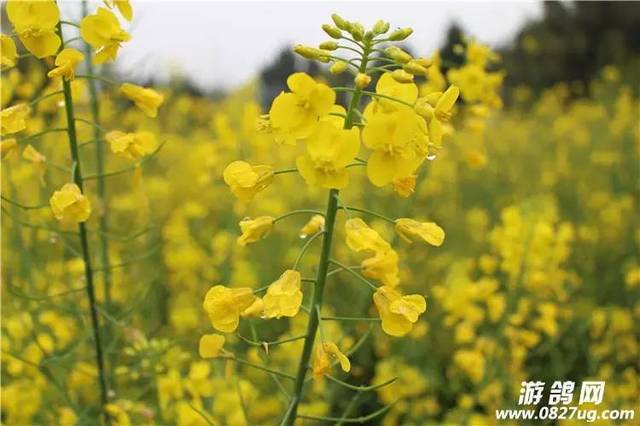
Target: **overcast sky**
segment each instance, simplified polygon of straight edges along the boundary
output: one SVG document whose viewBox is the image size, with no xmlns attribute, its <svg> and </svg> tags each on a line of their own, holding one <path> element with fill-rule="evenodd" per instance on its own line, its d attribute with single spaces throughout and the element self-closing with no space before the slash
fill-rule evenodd
<svg viewBox="0 0 640 426">
<path fill-rule="evenodd" d="M 192 78 L 202 88 L 234 87 L 245 83 L 283 47 L 298 43 L 314 45 L 328 38 L 320 28 L 321 24 L 330 22 L 330 14 L 336 12 L 349 20 L 360 21 L 368 27 L 378 19 L 390 21 L 392 28 L 409 26 L 414 29 L 410 44 L 416 53 L 427 55 L 442 42 L 445 31 L 451 21 L 457 21 L 471 36 L 494 45 L 507 42 L 525 21 L 542 15 L 541 2 L 519 1 L 504 2 L 452 1 L 430 2 L 361 2 L 332 1 L 260 2 L 166 1 L 132 0 L 135 20 L 129 26 L 133 39 L 124 45 L 117 61 L 119 69 L 133 77 L 153 76 L 165 80 L 173 69 Z M 79 3 L 64 5 L 77 11 Z M 92 11 L 100 3 L 94 1 Z"/>
</svg>

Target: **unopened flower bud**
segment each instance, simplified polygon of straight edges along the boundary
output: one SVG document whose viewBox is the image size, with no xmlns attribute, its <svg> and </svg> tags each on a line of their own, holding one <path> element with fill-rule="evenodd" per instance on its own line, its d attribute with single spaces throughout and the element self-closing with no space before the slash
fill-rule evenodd
<svg viewBox="0 0 640 426">
<path fill-rule="evenodd" d="M 359 23 L 353 23 L 355 24 L 351 24 L 349 30 L 348 30 L 353 37 L 356 41 L 361 41 L 364 39 L 365 31 L 363 26 Z"/>
<path fill-rule="evenodd" d="M 415 104 L 414 109 L 418 115 L 419 114 L 422 117 L 429 123 L 434 115 L 434 109 L 432 105 L 428 101 L 426 98 L 418 98 Z"/>
<path fill-rule="evenodd" d="M 343 18 L 338 15 L 334 13 L 334 14 L 331 15 L 332 19 L 336 26 L 337 27 L 342 30 L 348 31 L 349 27 L 350 26 L 348 21 L 344 20 Z"/>
<path fill-rule="evenodd" d="M 340 74 L 347 70 L 348 66 L 347 62 L 343 61 L 336 61 L 329 69 L 330 73 L 336 75 Z"/>
<path fill-rule="evenodd" d="M 429 68 L 433 63 L 431 59 L 422 57 L 418 57 L 420 58 L 415 58 L 413 61 L 425 68 Z"/>
<path fill-rule="evenodd" d="M 412 60 L 412 56 L 405 51 L 395 46 L 392 46 L 385 49 L 385 53 L 392 59 L 400 63 L 406 63 Z"/>
<path fill-rule="evenodd" d="M 386 33 L 389 29 L 390 25 L 389 23 L 382 20 L 378 20 L 374 26 L 372 30 L 374 34 L 378 35 Z"/>
<path fill-rule="evenodd" d="M 333 41 L 325 41 L 320 44 L 319 47 L 321 49 L 329 51 L 333 51 L 337 49 L 338 45 L 337 42 Z"/>
<path fill-rule="evenodd" d="M 406 28 L 397 29 L 389 35 L 389 40 L 392 41 L 401 41 L 405 39 L 410 36 L 413 32 L 413 29 L 412 29 L 408 27 Z"/>
<path fill-rule="evenodd" d="M 355 78 L 354 80 L 356 87 L 362 89 L 368 86 L 371 82 L 371 78 L 369 75 L 362 73 L 358 73 Z"/>
<path fill-rule="evenodd" d="M 413 82 L 413 80 L 414 76 L 401 69 L 397 69 L 392 72 L 391 75 L 394 80 L 400 83 L 409 83 Z"/>
<path fill-rule="evenodd" d="M 425 75 L 427 72 L 427 68 L 424 67 L 419 64 L 415 61 L 411 61 L 403 65 L 403 69 L 407 72 L 414 75 Z"/>
<path fill-rule="evenodd" d="M 331 37 L 335 39 L 338 39 L 342 37 L 342 33 L 341 30 L 328 24 L 322 24 L 322 29 Z"/>
<path fill-rule="evenodd" d="M 320 51 L 318 49 L 308 46 L 298 44 L 298 45 L 294 46 L 294 52 L 307 59 L 317 59 L 319 55 Z"/>
</svg>

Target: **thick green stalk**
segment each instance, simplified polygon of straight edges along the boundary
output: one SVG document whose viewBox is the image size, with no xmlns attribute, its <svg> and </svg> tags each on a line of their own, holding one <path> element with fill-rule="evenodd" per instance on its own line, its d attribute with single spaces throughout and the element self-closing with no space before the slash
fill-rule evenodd
<svg viewBox="0 0 640 426">
<path fill-rule="evenodd" d="M 106 184 L 104 174 L 104 143 L 100 142 L 96 142 L 96 188 L 99 201 L 101 204 L 99 211 L 100 247 L 100 263 L 104 266 L 110 265 L 109 250 L 109 241 L 107 237 L 108 225 L 108 202 L 106 194 Z M 98 93 L 95 79 L 87 79 L 89 91 L 91 115 L 93 122 L 99 125 L 99 110 Z M 111 270 L 108 268 L 104 268 L 102 273 L 103 277 L 104 293 L 104 303 L 109 308 L 111 300 Z M 91 46 L 85 42 L 85 65 L 87 69 L 87 74 L 94 76 Z M 98 127 L 93 126 L 94 141 L 99 141 L 102 136 Z M 83 16 L 88 16 L 88 2 L 86 0 L 82 1 Z"/>
<path fill-rule="evenodd" d="M 334 231 L 335 220 L 338 209 L 338 197 L 339 191 L 332 188 L 329 192 L 325 217 L 325 229 L 316 281 L 313 293 L 304 345 L 298 368 L 290 405 L 281 424 L 285 426 L 293 426 L 297 417 L 298 406 L 303 397 L 304 386 L 310 359 L 319 325 L 319 317 L 316 313 L 321 311 L 325 286 L 331 255 L 331 248 Z M 344 129 L 350 129 L 353 125 L 354 115 L 363 92 L 359 89 L 355 89 L 345 118 Z M 368 57 L 370 46 L 365 46 L 360 68 L 360 72 L 366 71 Z"/>
<path fill-rule="evenodd" d="M 100 411 L 104 414 L 103 407 L 108 401 L 107 386 L 102 345 L 93 278 L 93 272 L 87 232 L 85 223 L 82 222 L 78 224 L 81 249 L 83 259 L 87 293 L 89 304 L 92 328 L 95 346 L 96 364 L 98 372 L 98 377 L 100 392 L 101 404 Z M 63 89 L 65 110 L 67 122 L 67 128 L 70 151 L 72 160 L 75 164 L 72 168 L 73 172 L 73 181 L 80 189 L 84 193 L 83 183 L 80 158 L 78 148 L 72 92 L 70 82 L 63 79 Z M 60 36 L 62 37 L 62 32 L 59 23 L 58 28 Z"/>
</svg>

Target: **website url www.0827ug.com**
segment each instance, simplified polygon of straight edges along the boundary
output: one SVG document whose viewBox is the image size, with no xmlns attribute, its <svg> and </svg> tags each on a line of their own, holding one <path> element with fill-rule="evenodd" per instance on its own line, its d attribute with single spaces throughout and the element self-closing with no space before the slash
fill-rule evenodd
<svg viewBox="0 0 640 426">
<path fill-rule="evenodd" d="M 580 409 L 576 407 L 548 407 L 546 406 L 539 409 L 500 409 L 496 410 L 496 420 L 558 420 L 573 419 L 582 420 L 586 422 L 593 422 L 597 420 L 633 420 L 635 417 L 635 410 L 629 410 L 618 409 L 610 410 Z"/>
</svg>

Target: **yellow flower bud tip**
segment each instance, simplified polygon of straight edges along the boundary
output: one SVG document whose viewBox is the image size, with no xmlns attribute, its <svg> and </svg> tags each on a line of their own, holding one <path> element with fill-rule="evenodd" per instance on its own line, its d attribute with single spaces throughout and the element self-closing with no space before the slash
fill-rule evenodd
<svg viewBox="0 0 640 426">
<path fill-rule="evenodd" d="M 349 32 L 353 37 L 356 41 L 361 41 L 364 39 L 365 35 L 365 30 L 361 23 L 354 23 L 350 25 Z"/>
<path fill-rule="evenodd" d="M 326 42 L 322 42 L 319 46 L 320 49 L 328 51 L 332 51 L 336 50 L 338 46 L 337 42 L 333 41 L 324 41 Z"/>
<path fill-rule="evenodd" d="M 331 15 L 332 19 L 337 28 L 341 29 L 342 30 L 348 30 L 349 26 L 349 22 L 345 20 L 341 17 L 335 13 Z"/>
<path fill-rule="evenodd" d="M 400 83 L 409 83 L 413 82 L 414 76 L 411 74 L 402 69 L 397 69 L 392 72 L 391 75 L 394 80 Z"/>
<path fill-rule="evenodd" d="M 334 75 L 337 75 L 342 73 L 346 71 L 348 67 L 348 63 L 344 61 L 336 61 L 329 69 L 330 73 Z"/>
<path fill-rule="evenodd" d="M 415 75 L 426 75 L 427 73 L 427 68 L 426 68 L 421 65 L 416 61 L 413 60 L 403 65 L 403 70 L 404 70 L 409 73 Z"/>
<path fill-rule="evenodd" d="M 425 68 L 428 68 L 432 66 L 433 65 L 433 61 L 431 59 L 422 57 L 418 57 L 420 58 L 415 58 L 414 61 L 415 62 L 419 65 Z"/>
<path fill-rule="evenodd" d="M 400 41 L 404 40 L 410 36 L 413 32 L 413 29 L 406 27 L 408 28 L 404 28 L 398 29 L 393 32 L 389 35 L 389 40 L 392 41 Z"/>
<path fill-rule="evenodd" d="M 319 50 L 315 48 L 299 44 L 294 46 L 294 52 L 307 59 L 309 59 L 313 60 L 318 58 L 319 54 Z"/>
<path fill-rule="evenodd" d="M 354 80 L 356 87 L 360 88 L 361 89 L 366 88 L 371 82 L 371 76 L 368 75 L 363 73 L 358 73 L 355 78 Z"/>
<path fill-rule="evenodd" d="M 380 35 L 386 33 L 389 29 L 390 25 L 389 23 L 382 20 L 378 20 L 375 24 L 372 30 L 372 32 L 376 35 Z"/>
<path fill-rule="evenodd" d="M 328 24 L 323 24 L 322 27 L 326 34 L 335 39 L 339 39 L 342 37 L 342 33 L 340 29 L 335 27 Z"/>
<path fill-rule="evenodd" d="M 388 57 L 399 63 L 403 64 L 408 62 L 412 60 L 412 56 L 405 51 L 395 46 L 391 46 L 384 50 Z"/>
</svg>

